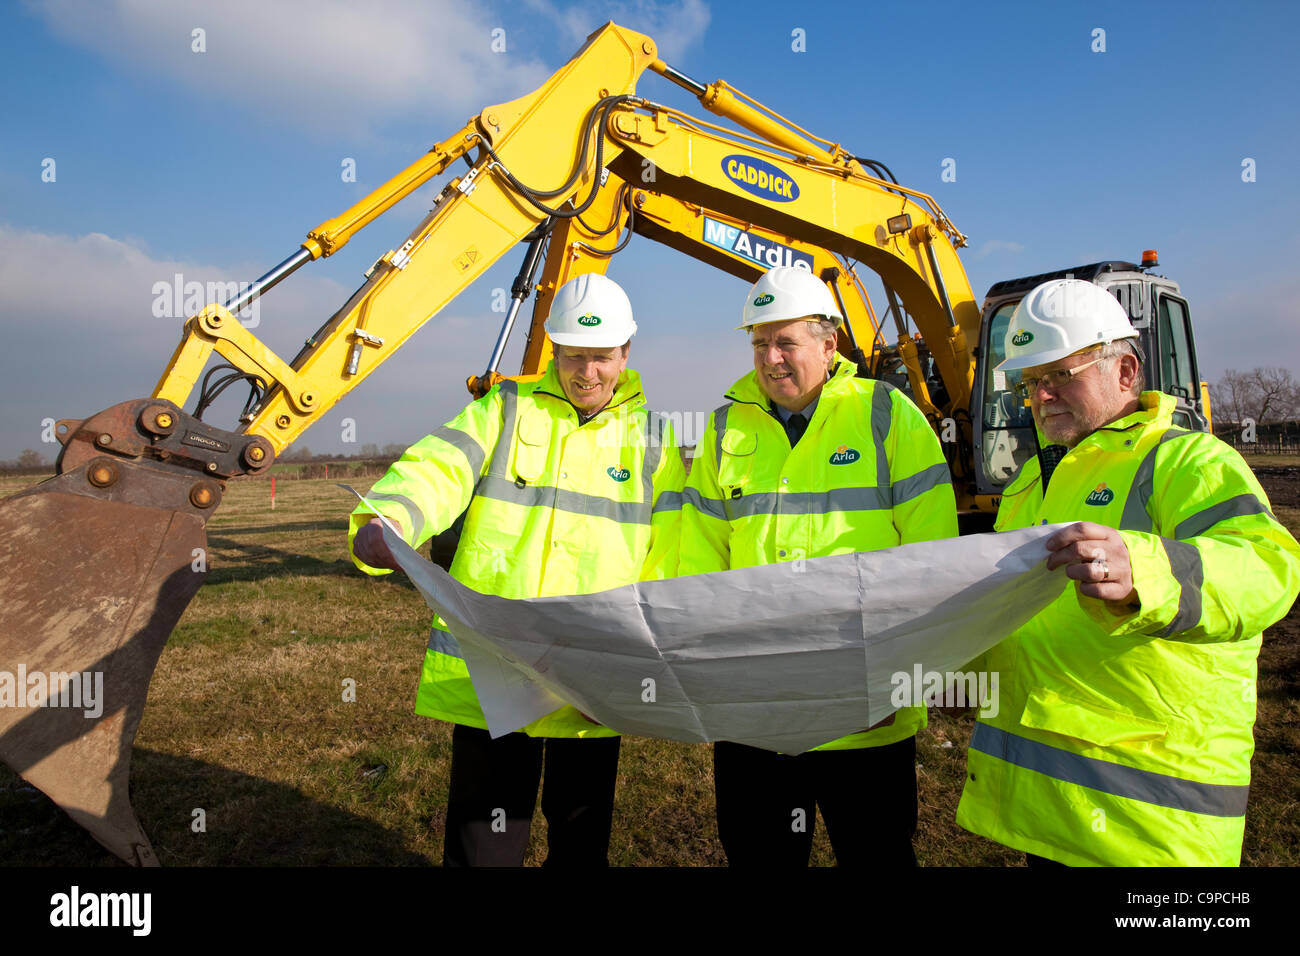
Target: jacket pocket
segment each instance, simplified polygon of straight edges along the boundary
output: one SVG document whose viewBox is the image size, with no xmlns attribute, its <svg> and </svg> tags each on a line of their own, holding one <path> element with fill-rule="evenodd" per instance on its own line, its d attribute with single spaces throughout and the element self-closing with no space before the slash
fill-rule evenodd
<svg viewBox="0 0 1300 956">
<path fill-rule="evenodd" d="M 742 492 L 750 477 L 757 447 L 757 436 L 752 433 L 729 430 L 724 434 L 721 444 L 722 455 L 719 462 L 718 483 L 725 493 L 730 494 Z"/>
<path fill-rule="evenodd" d="M 1065 696 L 1045 687 L 1038 687 L 1031 691 L 1020 719 L 1021 724 L 1027 727 L 1072 737 L 1100 746 L 1108 746 L 1124 741 L 1152 741 L 1164 738 L 1167 733 L 1167 725 L 1155 720 L 1108 708 L 1098 703 Z"/>
<path fill-rule="evenodd" d="M 548 416 L 536 414 L 523 414 L 517 427 L 514 458 L 514 477 L 530 483 L 536 482 L 545 472 L 551 442 L 552 422 Z"/>
</svg>

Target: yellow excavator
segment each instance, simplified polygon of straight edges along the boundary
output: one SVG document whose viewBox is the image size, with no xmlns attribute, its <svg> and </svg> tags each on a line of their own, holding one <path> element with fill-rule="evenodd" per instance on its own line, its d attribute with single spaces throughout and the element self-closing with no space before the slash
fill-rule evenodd
<svg viewBox="0 0 1300 956">
<path fill-rule="evenodd" d="M 55 427 L 62 446 L 56 476 L 0 503 L 0 673 L 41 676 L 49 695 L 73 704 L 83 674 L 103 675 L 98 718 L 77 707 L 0 707 L 0 758 L 49 796 L 111 852 L 139 866 L 158 863 L 127 795 L 131 750 L 153 670 L 172 629 L 204 579 L 205 525 L 232 479 L 266 473 L 278 455 L 469 284 L 520 242 L 527 248 L 511 305 L 484 372 L 467 383 L 479 395 L 502 377 L 498 366 L 520 309 L 535 287 L 535 303 L 520 378 L 541 375 L 551 354 L 542 326 L 554 291 L 574 274 L 604 269 L 635 231 L 750 282 L 776 263 L 807 268 L 829 284 L 848 316 L 840 348 L 865 374 L 887 378 L 906 388 L 944 440 L 962 509 L 975 523 L 992 519 L 1001 487 L 1034 448 L 1032 424 L 996 366 L 1014 302 L 1040 281 L 1067 273 L 1110 287 L 1129 310 L 1148 350 L 1151 385 L 1178 395 L 1184 425 L 1207 428 L 1186 303 L 1175 284 L 1148 271 L 1155 263 L 1104 262 L 996 284 L 980 309 L 955 250 L 966 240 L 930 196 L 899 184 L 886 167 L 798 127 L 722 81 L 700 84 L 660 60 L 653 39 L 609 23 L 539 89 L 519 99 L 485 108 L 458 131 L 347 211 L 312 230 L 296 251 L 237 297 L 194 314 L 152 394 Z M 289 362 L 272 353 L 235 316 L 307 262 L 331 255 L 395 203 L 463 159 L 468 169 L 445 183 L 430 212 L 401 246 L 378 257 L 361 286 Z M 689 91 L 705 109 L 741 128 L 729 129 L 643 98 L 635 90 L 646 69 Z M 229 430 L 202 421 L 203 412 L 225 387 L 242 382 L 250 388 L 242 416 Z M 880 281 L 898 339 L 888 344 L 864 286 L 865 269 Z M 201 381 L 193 411 L 183 408 Z"/>
</svg>

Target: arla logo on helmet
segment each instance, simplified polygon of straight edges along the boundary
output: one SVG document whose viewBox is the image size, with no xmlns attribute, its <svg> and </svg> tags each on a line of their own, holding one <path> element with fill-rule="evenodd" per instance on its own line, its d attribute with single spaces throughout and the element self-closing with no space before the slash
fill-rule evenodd
<svg viewBox="0 0 1300 956">
<path fill-rule="evenodd" d="M 1085 498 L 1085 505 L 1102 506 L 1109 504 L 1114 498 L 1114 494 L 1112 490 L 1108 489 L 1105 483 L 1101 483 Z"/>
<path fill-rule="evenodd" d="M 759 307 L 767 305 L 774 301 L 774 296 L 771 294 L 764 294 L 755 298 L 753 301 L 754 306 Z"/>
<path fill-rule="evenodd" d="M 611 466 L 605 470 L 611 479 L 617 482 L 626 482 L 630 477 L 630 469 L 615 466 Z"/>
<path fill-rule="evenodd" d="M 577 318 L 577 323 L 582 326 L 589 327 L 594 327 L 601 324 L 601 318 L 589 312 Z"/>
<path fill-rule="evenodd" d="M 1011 342 L 1014 346 L 1021 347 L 1029 344 L 1034 338 L 1033 334 L 1024 329 L 1020 329 L 1011 337 Z"/>
</svg>

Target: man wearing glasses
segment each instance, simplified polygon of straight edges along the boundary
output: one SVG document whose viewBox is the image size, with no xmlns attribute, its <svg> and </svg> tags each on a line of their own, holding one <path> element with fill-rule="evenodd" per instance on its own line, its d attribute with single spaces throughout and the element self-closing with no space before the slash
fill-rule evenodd
<svg viewBox="0 0 1300 956">
<path fill-rule="evenodd" d="M 1044 523 L 1073 522 L 1047 539 L 1048 568 L 1064 568 L 1072 583 L 1059 599 L 987 654 L 982 666 L 1000 673 L 1001 698 L 996 717 L 979 719 L 970 742 L 967 777 L 956 819 L 964 828 L 1026 853 L 1029 865 L 1237 865 L 1240 861 L 1253 741 L 1256 665 L 1263 630 L 1287 614 L 1300 589 L 1300 546 L 1272 514 L 1265 494 L 1239 454 L 1211 435 L 1172 427 L 1173 397 L 1143 389 L 1142 356 L 1125 311 L 1111 295 L 1089 282 L 1067 278 L 1038 285 L 1018 306 L 1007 331 L 1007 358 L 998 369 L 1022 372 L 1018 390 L 1028 399 L 1041 440 L 1066 450 L 1053 469 L 1047 454 L 1028 460 L 1003 493 L 996 526 L 1000 532 Z"/>
</svg>

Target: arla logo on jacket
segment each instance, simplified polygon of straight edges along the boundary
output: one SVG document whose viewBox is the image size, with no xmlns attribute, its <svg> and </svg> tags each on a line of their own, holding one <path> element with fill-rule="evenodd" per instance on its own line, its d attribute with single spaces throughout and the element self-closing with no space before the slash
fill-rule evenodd
<svg viewBox="0 0 1300 956">
<path fill-rule="evenodd" d="M 611 479 L 617 482 L 626 482 L 630 477 L 630 470 L 616 466 L 611 466 L 605 470 Z"/>
<path fill-rule="evenodd" d="M 577 319 L 577 323 L 582 326 L 589 327 L 597 326 L 601 324 L 601 318 L 589 312 L 581 316 Z"/>
<path fill-rule="evenodd" d="M 1033 334 L 1023 329 L 1019 329 L 1011 339 L 1012 344 L 1018 347 L 1028 345 L 1034 338 Z"/>
<path fill-rule="evenodd" d="M 753 302 L 754 306 L 759 307 L 769 304 L 774 301 L 774 297 L 771 293 L 758 296 Z"/>
<path fill-rule="evenodd" d="M 836 465 L 850 464 L 857 461 L 861 457 L 859 451 L 842 444 L 829 458 L 829 464 Z"/>
<path fill-rule="evenodd" d="M 1108 489 L 1105 483 L 1101 483 L 1085 498 L 1085 505 L 1102 506 L 1109 504 L 1114 499 L 1114 494 L 1112 490 Z"/>
</svg>

